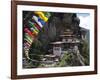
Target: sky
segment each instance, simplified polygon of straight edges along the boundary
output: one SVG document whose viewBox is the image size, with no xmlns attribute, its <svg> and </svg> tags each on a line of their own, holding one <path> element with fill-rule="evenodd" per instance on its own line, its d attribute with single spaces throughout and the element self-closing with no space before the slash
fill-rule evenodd
<svg viewBox="0 0 100 80">
<path fill-rule="evenodd" d="M 79 16 L 80 22 L 80 27 L 82 27 L 86 29 L 90 29 L 90 14 L 88 13 L 77 13 L 78 18 Z"/>
</svg>

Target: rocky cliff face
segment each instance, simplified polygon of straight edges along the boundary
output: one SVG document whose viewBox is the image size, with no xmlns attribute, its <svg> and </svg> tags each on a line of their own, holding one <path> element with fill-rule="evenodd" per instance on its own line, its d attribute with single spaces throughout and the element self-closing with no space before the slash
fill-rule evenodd
<svg viewBox="0 0 100 80">
<path fill-rule="evenodd" d="M 60 39 L 59 35 L 63 33 L 66 29 L 70 29 L 74 30 L 74 32 L 78 31 L 79 27 L 79 21 L 76 15 L 77 14 L 71 13 L 52 13 L 52 15 L 49 20 L 48 23 L 47 22 L 41 31 L 38 36 L 38 40 L 42 43 L 42 46 L 44 50 L 48 50 L 48 44 L 52 41 L 59 41 Z"/>
</svg>

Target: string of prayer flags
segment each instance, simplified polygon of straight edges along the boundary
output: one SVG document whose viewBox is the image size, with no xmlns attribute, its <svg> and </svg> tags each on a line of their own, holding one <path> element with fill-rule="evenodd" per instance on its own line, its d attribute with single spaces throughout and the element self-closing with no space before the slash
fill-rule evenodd
<svg viewBox="0 0 100 80">
<path fill-rule="evenodd" d="M 31 31 L 27 28 L 24 28 L 24 32 L 30 34 L 28 35 L 33 36 Z"/>
<path fill-rule="evenodd" d="M 49 12 L 47 12 L 35 11 L 34 14 L 33 14 L 31 19 L 29 19 L 26 23 L 28 24 L 24 26 L 24 33 L 25 31 L 24 38 L 24 46 L 23 44 L 24 48 L 24 51 L 27 58 L 29 59 L 29 55 L 28 55 L 30 47 L 32 44 L 34 40 L 40 31 L 48 20 L 51 15 Z"/>
<path fill-rule="evenodd" d="M 33 42 L 27 38 L 24 38 L 24 40 L 31 44 Z"/>
<path fill-rule="evenodd" d="M 38 15 L 40 18 L 46 22 L 47 22 L 48 18 L 44 15 L 44 13 L 40 11 L 35 11 L 34 13 Z"/>
<path fill-rule="evenodd" d="M 34 25 L 35 24 L 30 21 L 29 22 L 29 25 L 33 28 L 35 28 L 33 29 L 37 32 L 39 32 L 38 28 Z"/>
<path fill-rule="evenodd" d="M 37 35 L 38 33 L 34 28 L 30 28 L 31 31 L 33 32 L 31 33 Z"/>
<path fill-rule="evenodd" d="M 24 46 L 30 46 L 31 44 L 27 42 L 26 43 L 25 41 Z"/>
<path fill-rule="evenodd" d="M 32 19 L 35 20 L 38 25 L 42 28 L 43 26 L 39 20 L 38 21 L 38 17 L 33 15 Z"/>
</svg>

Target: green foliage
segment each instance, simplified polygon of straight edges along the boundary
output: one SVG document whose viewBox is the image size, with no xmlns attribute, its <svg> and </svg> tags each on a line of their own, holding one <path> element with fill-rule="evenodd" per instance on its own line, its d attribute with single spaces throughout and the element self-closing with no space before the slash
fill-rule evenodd
<svg viewBox="0 0 100 80">
<path fill-rule="evenodd" d="M 32 44 L 30 50 L 29 49 L 29 54 L 41 54 L 41 47 L 42 45 L 40 41 L 39 40 L 35 40 Z"/>
<path fill-rule="evenodd" d="M 59 64 L 60 67 L 64 67 L 66 64 L 66 59 L 69 57 L 66 55 L 64 55 L 60 63 Z"/>
<path fill-rule="evenodd" d="M 45 65 L 43 64 L 39 64 L 38 67 L 45 67 Z"/>
<path fill-rule="evenodd" d="M 83 41 L 83 46 L 82 51 L 82 55 L 85 59 L 85 64 L 88 65 L 89 65 L 89 46 L 88 41 L 84 40 L 86 41 Z"/>
<path fill-rule="evenodd" d="M 60 61 L 57 66 L 60 67 L 68 66 L 68 65 L 70 62 L 70 60 L 72 56 L 67 53 L 66 52 Z"/>
<path fill-rule="evenodd" d="M 41 47 L 42 45 L 40 41 L 39 40 L 35 40 L 32 44 L 30 49 L 29 52 L 29 57 L 34 60 L 38 61 L 42 60 L 41 59 L 40 55 L 44 53 L 41 52 Z M 34 62 L 30 61 L 31 63 L 30 67 L 35 66 L 33 67 L 37 67 L 41 64 L 38 62 Z"/>
</svg>

